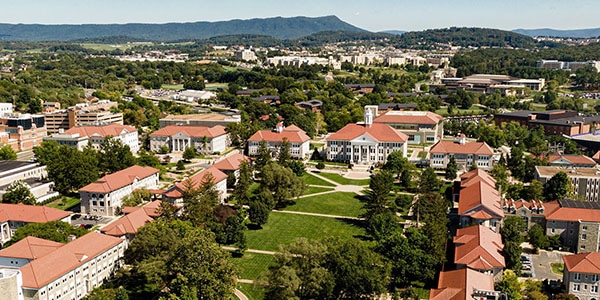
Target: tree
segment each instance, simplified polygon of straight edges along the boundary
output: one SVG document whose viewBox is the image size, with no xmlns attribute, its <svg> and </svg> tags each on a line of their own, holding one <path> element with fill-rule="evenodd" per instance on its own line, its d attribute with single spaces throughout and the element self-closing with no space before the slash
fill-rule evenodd
<svg viewBox="0 0 600 300">
<path fill-rule="evenodd" d="M 325 164 L 324 163 L 320 161 L 320 162 L 317 163 L 316 168 L 319 170 L 323 170 L 325 168 Z"/>
<path fill-rule="evenodd" d="M 508 167 L 511 172 L 512 176 L 518 179 L 522 180 L 526 177 L 525 170 L 525 166 L 523 160 L 523 149 L 521 145 L 516 145 L 511 148 L 511 153 L 508 160 Z"/>
<path fill-rule="evenodd" d="M 136 164 L 142 166 L 148 166 L 156 168 L 160 168 L 161 167 L 160 160 L 154 155 L 144 150 L 142 150 L 137 153 L 138 157 L 136 161 Z"/>
<path fill-rule="evenodd" d="M 285 166 L 291 158 L 290 152 L 291 146 L 287 138 L 283 138 L 283 140 L 279 146 L 277 160 L 280 165 Z"/>
<path fill-rule="evenodd" d="M 369 201 L 365 205 L 368 211 L 367 214 L 381 213 L 387 209 L 388 202 L 389 198 L 389 193 L 393 190 L 394 180 L 393 175 L 387 171 L 383 170 L 372 176 L 369 186 L 370 190 L 368 194 L 369 194 Z"/>
<path fill-rule="evenodd" d="M 544 189 L 543 185 L 540 181 L 533 179 L 530 183 L 527 189 L 526 190 L 526 199 L 529 200 L 544 200 Z"/>
<path fill-rule="evenodd" d="M 248 204 L 250 197 L 249 189 L 253 182 L 253 176 L 252 169 L 250 165 L 247 161 L 243 161 L 240 165 L 239 176 L 235 185 L 234 189 L 233 194 L 235 198 L 239 203 L 243 205 Z"/>
<path fill-rule="evenodd" d="M 177 165 L 176 163 L 176 168 L 178 171 L 182 171 L 186 169 L 185 164 L 183 160 L 178 160 Z"/>
<path fill-rule="evenodd" d="M 437 177 L 437 175 L 434 170 L 433 168 L 427 167 L 422 173 L 419 182 L 419 192 L 421 193 L 438 192 L 441 187 L 441 183 Z"/>
<path fill-rule="evenodd" d="M 190 161 L 192 159 L 196 156 L 196 152 L 194 148 L 195 147 L 186 147 L 182 155 L 182 158 L 186 160 L 186 161 Z"/>
<path fill-rule="evenodd" d="M 455 156 L 451 156 L 449 161 L 446 167 L 444 176 L 446 180 L 452 181 L 452 180 L 456 179 L 457 174 L 458 170 L 458 166 L 454 157 Z"/>
<path fill-rule="evenodd" d="M 522 249 L 520 243 L 509 241 L 508 242 L 504 242 L 503 255 L 505 259 L 506 269 L 509 269 L 519 273 L 522 267 L 522 263 L 520 259 L 522 253 Z"/>
<path fill-rule="evenodd" d="M 250 221 L 260 227 L 265 224 L 268 220 L 269 215 L 270 211 L 269 207 L 266 204 L 259 200 L 255 200 L 250 203 L 248 212 Z"/>
<path fill-rule="evenodd" d="M 227 189 L 231 189 L 235 187 L 236 181 L 237 180 L 236 176 L 234 172 L 230 172 L 227 177 L 226 182 Z"/>
<path fill-rule="evenodd" d="M 98 156 L 96 151 L 86 146 L 83 151 L 79 151 L 74 147 L 64 145 L 54 148 L 55 143 L 48 143 L 44 142 L 40 148 L 37 148 L 36 158 L 40 163 L 45 162 L 47 166 L 48 175 L 49 179 L 55 182 L 55 189 L 63 195 L 67 194 L 72 191 L 80 188 L 98 179 L 99 172 L 98 167 Z"/>
<path fill-rule="evenodd" d="M 517 275 L 511 270 L 505 270 L 503 276 L 502 280 L 496 282 L 494 286 L 495 290 L 500 291 L 506 293 L 509 299 L 521 300 L 523 298 L 521 294 L 521 290 L 522 288 L 521 284 L 518 280 Z"/>
<path fill-rule="evenodd" d="M 402 174 L 402 172 L 406 170 L 410 170 L 414 169 L 414 165 L 408 161 L 408 159 L 404 157 L 404 153 L 401 151 L 395 151 L 390 153 L 387 158 L 385 163 L 381 168 L 390 172 L 398 177 Z"/>
<path fill-rule="evenodd" d="M 127 264 L 131 265 L 131 278 L 139 278 L 139 282 L 134 282 L 135 286 L 130 286 L 128 290 L 139 290 L 140 285 L 152 290 L 157 294 L 167 288 L 169 297 L 181 297 L 185 295 L 197 299 L 228 299 L 232 296 L 235 285 L 235 269 L 228 257 L 230 255 L 216 244 L 212 233 L 203 228 L 196 227 L 188 222 L 178 220 L 167 222 L 158 220 L 141 227 L 126 251 L 124 258 Z"/>
<path fill-rule="evenodd" d="M 578 300 L 578 299 L 575 295 L 566 293 L 560 293 L 553 296 L 552 300 Z"/>
<path fill-rule="evenodd" d="M 266 141 L 262 140 L 259 142 L 259 146 L 257 151 L 257 155 L 254 162 L 256 169 L 260 170 L 263 167 L 269 162 L 271 161 L 271 153 L 268 148 L 267 145 Z"/>
<path fill-rule="evenodd" d="M 549 244 L 548 238 L 545 233 L 544 228 L 540 225 L 536 223 L 529 229 L 528 234 L 529 241 L 533 246 L 533 247 L 538 249 L 542 248 L 544 249 L 548 248 Z"/>
<path fill-rule="evenodd" d="M 305 166 L 303 162 L 299 160 L 290 160 L 292 161 L 288 161 L 285 166 L 289 168 L 296 176 L 301 177 L 303 176 L 306 170 L 305 171 Z"/>
<path fill-rule="evenodd" d="M 381 240 L 385 238 L 400 228 L 398 217 L 390 210 L 382 210 L 384 211 L 371 213 L 366 220 L 366 232 L 370 235 L 376 240 Z"/>
<path fill-rule="evenodd" d="M 60 221 L 51 221 L 44 223 L 30 223 L 17 229 L 9 242 L 4 245 L 6 247 L 11 245 L 29 236 L 40 238 L 62 243 L 67 243 L 69 235 L 74 235 L 77 237 L 81 237 L 89 231 L 80 227 L 76 227 L 66 222 Z"/>
<path fill-rule="evenodd" d="M 98 153 L 98 160 L 100 172 L 104 174 L 110 174 L 124 169 L 134 165 L 136 161 L 128 145 L 122 143 L 122 141 L 118 139 L 107 137 L 105 141 L 100 144 L 100 149 Z"/>
<path fill-rule="evenodd" d="M 152 197 L 152 195 L 149 190 L 145 189 L 137 189 L 132 192 L 124 197 L 122 200 L 122 207 L 128 206 L 130 207 L 134 207 L 146 202 L 150 201 Z"/>
<path fill-rule="evenodd" d="M 288 168 L 279 165 L 275 163 L 269 163 L 262 168 L 260 189 L 265 190 L 271 193 L 276 205 L 284 205 L 284 203 L 292 198 L 302 195 L 305 188 L 305 184 L 302 178 L 297 176 Z"/>
<path fill-rule="evenodd" d="M 197 185 L 189 178 L 183 182 L 184 186 L 183 196 L 182 194 L 184 209 L 184 219 L 188 220 L 196 226 L 203 226 L 215 220 L 213 210 L 219 203 L 218 193 L 215 188 L 214 177 L 208 172 Z"/>
<path fill-rule="evenodd" d="M 21 203 L 25 204 L 32 205 L 36 204 L 36 199 L 25 182 L 19 180 L 11 183 L 8 187 L 5 194 L 3 195 L 2 200 L 3 203 L 11 203 L 16 204 Z"/>
<path fill-rule="evenodd" d="M 525 230 L 525 222 L 519 217 L 514 216 L 506 217 L 500 230 L 503 242 L 515 242 L 519 244 L 523 242 L 524 239 L 522 234 Z"/>
<path fill-rule="evenodd" d="M 0 160 L 15 160 L 17 159 L 17 155 L 16 153 L 10 145 L 6 144 L 5 144 L 0 147 Z"/>
<path fill-rule="evenodd" d="M 505 165 L 499 163 L 495 165 L 494 166 L 490 172 L 490 173 L 496 181 L 496 189 L 500 189 L 502 193 L 502 194 L 506 193 L 509 187 L 508 175 L 509 175 Z"/>
<path fill-rule="evenodd" d="M 34 157 L 36 161 L 43 165 L 48 165 L 52 160 L 58 159 L 59 151 L 59 144 L 55 141 L 43 141 L 40 145 L 33 148 Z"/>
<path fill-rule="evenodd" d="M 556 174 L 549 179 L 546 186 L 545 194 L 547 200 L 561 200 L 567 198 L 573 197 L 574 195 L 573 189 L 571 181 L 569 177 L 566 173 L 561 171 Z"/>
</svg>

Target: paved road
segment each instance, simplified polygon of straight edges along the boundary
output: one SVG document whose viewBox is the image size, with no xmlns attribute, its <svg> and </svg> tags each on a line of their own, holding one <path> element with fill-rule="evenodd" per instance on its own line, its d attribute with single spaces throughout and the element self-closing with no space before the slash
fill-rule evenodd
<svg viewBox="0 0 600 300">
<path fill-rule="evenodd" d="M 532 259 L 535 276 L 536 279 L 540 280 L 547 279 L 551 280 L 556 279 L 562 279 L 562 275 L 556 274 L 551 271 L 550 263 L 563 263 L 562 259 L 562 255 L 571 254 L 567 252 L 554 251 L 550 251 L 540 250 L 540 254 L 535 255 L 531 255 Z"/>
</svg>

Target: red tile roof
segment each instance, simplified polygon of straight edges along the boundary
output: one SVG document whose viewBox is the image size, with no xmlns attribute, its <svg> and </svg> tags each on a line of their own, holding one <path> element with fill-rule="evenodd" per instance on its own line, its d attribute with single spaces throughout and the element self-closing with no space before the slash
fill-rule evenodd
<svg viewBox="0 0 600 300">
<path fill-rule="evenodd" d="M 78 134 L 81 136 L 89 136 L 87 137 L 98 136 L 104 137 L 109 136 L 118 136 L 124 132 L 136 132 L 137 130 L 135 127 L 127 125 L 114 124 L 110 124 L 101 126 L 85 126 L 73 127 L 64 132 L 67 134 Z"/>
<path fill-rule="evenodd" d="M 159 209 L 161 202 L 160 200 L 156 200 L 148 203 L 140 207 L 140 206 L 133 207 L 127 206 L 122 209 L 123 214 L 127 214 L 132 213 L 140 209 L 145 211 L 146 215 L 147 215 L 154 218 L 160 216 L 159 211 Z M 165 191 L 161 190 L 159 194 L 161 194 Z"/>
<path fill-rule="evenodd" d="M 135 165 L 126 169 L 107 175 L 88 185 L 80 189 L 79 191 L 87 192 L 108 193 L 114 191 L 131 184 L 136 180 L 141 180 L 158 173 L 160 170 L 147 166 L 141 166 Z"/>
<path fill-rule="evenodd" d="M 151 137 L 160 136 L 160 137 L 167 136 L 172 136 L 176 134 L 181 133 L 187 136 L 199 138 L 206 136 L 208 138 L 213 138 L 224 135 L 227 133 L 224 126 L 218 125 L 208 128 L 209 127 L 195 126 L 177 126 L 173 125 L 164 127 L 150 134 Z"/>
<path fill-rule="evenodd" d="M 552 163 L 559 160 L 565 160 L 571 163 L 571 164 L 582 165 L 595 165 L 596 163 L 593 159 L 587 156 L 583 155 L 575 155 L 569 154 L 571 155 L 552 155 L 548 156 L 548 163 Z"/>
<path fill-rule="evenodd" d="M 437 289 L 431 289 L 429 300 L 463 300 L 472 299 L 473 289 L 488 291 L 494 291 L 494 280 L 492 275 L 484 274 L 472 269 L 464 268 L 463 269 L 441 272 L 440 275 Z"/>
<path fill-rule="evenodd" d="M 26 223 L 42 223 L 60 220 L 72 214 L 72 212 L 69 212 L 44 206 L 39 206 L 20 204 L 14 204 L 0 203 L 0 222 L 13 221 L 18 221 Z"/>
<path fill-rule="evenodd" d="M 145 225 L 145 224 L 154 221 L 151 217 L 147 215 L 145 210 L 140 207 L 140 208 L 132 212 L 127 214 L 116 221 L 113 222 L 100 229 L 101 232 L 108 235 L 119 237 L 128 234 L 136 234 L 139 228 Z"/>
<path fill-rule="evenodd" d="M 479 182 L 483 182 L 489 185 L 495 189 L 496 181 L 490 174 L 485 171 L 480 169 L 476 169 L 465 173 L 460 176 L 461 180 L 461 187 L 463 188 Z"/>
<path fill-rule="evenodd" d="M 45 286 L 49 283 L 63 276 L 77 267 L 103 253 L 109 249 L 121 243 L 126 243 L 123 239 L 110 236 L 94 232 L 91 232 L 66 244 L 47 254 L 39 258 L 34 260 L 19 269 L 22 273 L 23 287 L 36 289 Z M 19 251 L 18 247 L 12 251 Z M 16 243 L 9 248 L 17 246 Z"/>
<path fill-rule="evenodd" d="M 490 217 L 500 218 L 504 218 L 504 213 L 500 203 L 501 201 L 499 194 L 495 189 L 483 181 L 480 181 L 464 188 L 459 191 L 459 204 L 458 211 L 459 215 L 472 217 L 478 219 L 490 219 Z"/>
<path fill-rule="evenodd" d="M 489 155 L 493 155 L 493 151 L 491 147 L 484 142 L 469 142 L 462 144 L 456 142 L 450 141 L 440 141 L 430 148 L 430 153 L 456 154 L 466 154 Z"/>
<path fill-rule="evenodd" d="M 387 111 L 374 119 L 374 123 L 397 124 L 421 124 L 434 125 L 438 124 L 443 121 L 443 117 L 439 115 L 432 112 L 418 111 Z"/>
<path fill-rule="evenodd" d="M 379 142 L 398 142 L 403 143 L 408 140 L 408 136 L 401 132 L 395 130 L 387 124 L 375 123 L 369 126 L 366 126 L 362 124 L 348 124 L 338 131 L 327 138 L 329 140 L 349 141 L 359 137 L 365 135 Z"/>
<path fill-rule="evenodd" d="M 600 252 L 589 252 L 591 253 L 586 253 L 571 255 L 564 255 L 563 260 L 565 264 L 565 268 L 570 272 L 574 272 L 592 274 L 600 274 Z"/>
<path fill-rule="evenodd" d="M 231 155 L 215 163 L 213 166 L 214 167 L 220 170 L 230 171 L 234 171 L 239 169 L 242 162 L 245 161 L 249 162 L 250 160 L 249 158 L 242 154 L 237 153 L 232 155 Z"/>
<path fill-rule="evenodd" d="M 263 140 L 267 142 L 282 142 L 284 138 L 287 138 L 288 142 L 297 143 L 303 143 L 311 139 L 303 130 L 302 130 L 296 126 L 291 125 L 291 126 L 284 128 L 282 132 L 278 132 L 269 130 L 262 130 L 258 131 L 251 136 L 247 141 L 252 141 L 259 142 Z"/>
<path fill-rule="evenodd" d="M 213 166 L 210 167 L 196 174 L 189 178 L 192 183 L 192 188 L 197 188 L 205 181 L 208 174 L 212 175 L 215 184 L 227 179 L 227 175 L 219 170 Z M 175 185 L 166 191 L 163 195 L 170 198 L 179 198 L 183 196 L 183 192 L 188 188 L 186 185 L 186 180 L 184 180 L 175 184 Z"/>
<path fill-rule="evenodd" d="M 501 253 L 503 246 L 500 234 L 493 231 L 488 227 L 477 225 L 459 229 L 457 231 L 454 241 L 456 247 L 454 261 L 455 264 L 463 264 L 470 268 L 480 270 L 489 270 L 494 267 L 501 268 L 505 268 L 505 260 Z"/>
<path fill-rule="evenodd" d="M 29 236 L 0 251 L 0 257 L 17 258 L 27 259 L 31 260 L 39 258 L 45 255 L 54 251 L 64 244 L 52 241 L 30 236 Z"/>
<path fill-rule="evenodd" d="M 544 203 L 544 216 L 546 220 L 569 221 L 578 222 L 579 220 L 589 222 L 600 222 L 600 210 L 596 209 L 592 209 L 572 207 L 562 207 L 559 202 L 555 200 L 556 201 L 552 201 Z"/>
</svg>

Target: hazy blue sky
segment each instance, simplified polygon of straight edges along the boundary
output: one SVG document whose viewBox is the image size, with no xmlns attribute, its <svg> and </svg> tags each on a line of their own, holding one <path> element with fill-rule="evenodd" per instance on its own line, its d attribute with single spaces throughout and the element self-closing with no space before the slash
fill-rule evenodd
<svg viewBox="0 0 600 300">
<path fill-rule="evenodd" d="M 497 29 L 538 28 L 575 29 L 600 27 L 600 1 L 596 0 L 426 0 L 233 0 L 210 1 L 200 0 L 29 0 L 4 0 L 0 10 L 0 23 L 76 24 L 95 23 L 151 23 L 213 21 L 274 17 L 308 16 L 312 17 L 330 15 L 335 15 L 347 22 L 361 28 L 372 31 L 391 30 L 419 30 L 457 26 L 499 28 Z"/>
</svg>

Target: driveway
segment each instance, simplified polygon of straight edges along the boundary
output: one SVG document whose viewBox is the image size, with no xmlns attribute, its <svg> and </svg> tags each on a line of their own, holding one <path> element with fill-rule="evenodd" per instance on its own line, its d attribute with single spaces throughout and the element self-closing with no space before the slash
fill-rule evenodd
<svg viewBox="0 0 600 300">
<path fill-rule="evenodd" d="M 572 253 L 557 251 L 552 251 L 540 250 L 540 253 L 536 255 L 537 254 L 530 255 L 532 259 L 535 277 L 537 280 L 541 280 L 546 279 L 551 280 L 562 279 L 562 275 L 556 274 L 552 272 L 550 264 L 553 263 L 563 263 L 562 256 L 566 254 L 572 254 Z"/>
</svg>

